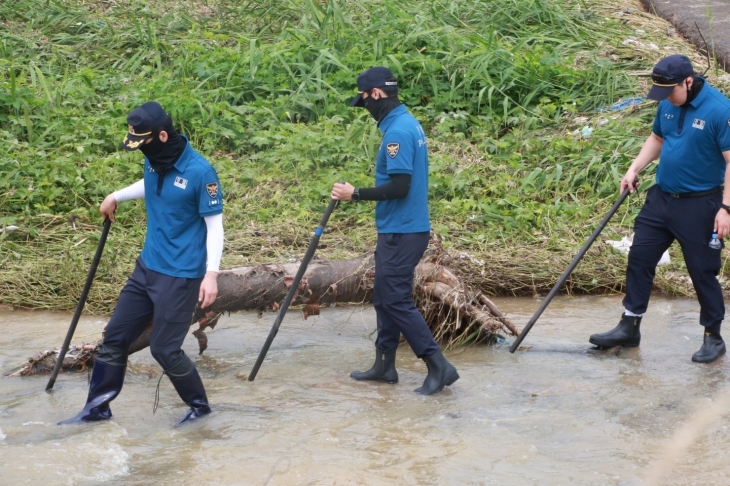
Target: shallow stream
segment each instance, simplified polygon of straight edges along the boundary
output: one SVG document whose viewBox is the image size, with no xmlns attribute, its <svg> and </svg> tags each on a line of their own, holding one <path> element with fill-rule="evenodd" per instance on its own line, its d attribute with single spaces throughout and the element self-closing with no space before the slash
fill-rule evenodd
<svg viewBox="0 0 730 486">
<path fill-rule="evenodd" d="M 642 346 L 635 349 L 592 350 L 588 335 L 614 327 L 622 310 L 620 297 L 561 297 L 552 302 L 515 355 L 505 345 L 467 347 L 445 353 L 458 369 L 462 378 L 437 396 L 423 397 L 411 391 L 421 385 L 427 369 L 406 346 L 399 349 L 397 363 L 401 381 L 397 385 L 357 383 L 348 377 L 350 370 L 369 368 L 373 360 L 374 310 L 370 307 L 322 309 L 322 315 L 304 320 L 296 310 L 289 313 L 254 383 L 245 380 L 276 316 L 247 313 L 223 317 L 214 331 L 208 332 L 209 346 L 203 356 L 197 356 L 197 340 L 189 335 L 184 346 L 199 368 L 214 410 L 211 416 L 176 430 L 172 426 L 187 411 L 166 377 L 162 379 L 160 406 L 154 416 L 152 410 L 159 369 L 147 350 L 133 355 L 122 394 L 112 405 L 114 416 L 109 422 L 58 427 L 55 422 L 72 416 L 82 408 L 87 392 L 87 374 L 61 374 L 52 393 L 44 392 L 48 377 L 0 378 L 0 484 L 228 485 L 639 485 L 653 466 L 669 475 L 660 485 L 730 485 L 730 433 L 724 411 L 706 413 L 726 388 L 730 369 L 727 356 L 708 366 L 691 363 L 690 356 L 701 346 L 702 330 L 697 323 L 699 307 L 695 301 L 655 298 L 642 324 Z M 0 311 L 0 371 L 10 370 L 38 351 L 61 344 L 72 315 L 64 313 Z M 496 303 L 521 328 L 540 304 L 537 299 L 496 299 Z M 83 316 L 73 343 L 96 341 L 107 319 Z M 688 435 L 675 433 L 700 415 L 710 420 Z"/>
</svg>

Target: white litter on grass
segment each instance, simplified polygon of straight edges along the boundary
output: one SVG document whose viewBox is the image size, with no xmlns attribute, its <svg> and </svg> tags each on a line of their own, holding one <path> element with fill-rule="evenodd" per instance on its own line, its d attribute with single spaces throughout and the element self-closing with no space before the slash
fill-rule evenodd
<svg viewBox="0 0 730 486">
<path fill-rule="evenodd" d="M 633 233 L 627 237 L 623 237 L 620 241 L 611 240 L 607 240 L 606 243 L 612 246 L 616 249 L 623 254 L 628 254 L 633 241 L 634 234 Z M 671 263 L 670 262 L 670 257 L 667 249 L 663 254 L 657 265 L 659 266 Z"/>
<path fill-rule="evenodd" d="M 484 266 L 485 262 L 474 257 L 474 256 L 467 253 L 460 253 L 459 255 L 459 259 L 463 259 L 461 260 L 467 259 L 471 261 L 473 263 L 479 266 Z"/>
<path fill-rule="evenodd" d="M 19 229 L 19 227 L 11 225 L 3 228 L 0 228 L 0 234 L 3 233 L 7 232 L 8 233 L 15 231 Z"/>
</svg>

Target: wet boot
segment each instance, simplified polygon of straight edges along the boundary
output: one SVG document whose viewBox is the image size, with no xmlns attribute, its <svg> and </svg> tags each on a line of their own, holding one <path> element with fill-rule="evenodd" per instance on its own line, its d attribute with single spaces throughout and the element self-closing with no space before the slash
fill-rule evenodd
<svg viewBox="0 0 730 486">
<path fill-rule="evenodd" d="M 693 354 L 692 359 L 693 362 L 704 363 L 709 363 L 714 361 L 724 354 L 725 354 L 726 350 L 725 344 L 720 334 L 719 330 L 715 331 L 711 331 L 707 330 L 704 335 L 704 341 L 702 347 L 697 352 Z"/>
<path fill-rule="evenodd" d="M 395 366 L 395 362 L 396 350 L 384 352 L 376 348 L 376 358 L 373 367 L 369 370 L 364 372 L 356 371 L 351 372 L 350 377 L 359 381 L 378 381 L 393 384 L 398 382 L 398 375 Z"/>
<path fill-rule="evenodd" d="M 458 373 L 455 367 L 447 361 L 440 350 L 435 351 L 437 352 L 423 358 L 426 363 L 428 371 L 427 376 L 422 386 L 414 390 L 418 394 L 431 395 L 437 393 L 442 390 L 444 386 L 449 386 L 459 379 Z"/>
<path fill-rule="evenodd" d="M 211 409 L 209 405 L 207 397 L 202 380 L 193 363 L 187 356 L 183 356 L 183 359 L 175 366 L 166 372 L 170 379 L 179 396 L 190 408 L 185 417 L 174 426 L 178 427 L 190 421 L 211 413 Z"/>
<path fill-rule="evenodd" d="M 589 341 L 590 343 L 602 348 L 608 348 L 617 346 L 632 347 L 638 347 L 641 339 L 640 330 L 640 325 L 642 317 L 636 316 L 627 316 L 623 313 L 621 320 L 617 326 L 612 330 L 604 333 L 594 334 L 590 336 Z"/>
<path fill-rule="evenodd" d="M 113 416 L 108 404 L 119 395 L 122 387 L 126 370 L 128 351 L 108 346 L 102 344 L 96 358 L 90 381 L 89 391 L 86 404 L 81 412 L 72 418 L 58 423 L 58 425 L 62 425 L 86 421 L 96 421 L 107 420 Z"/>
</svg>

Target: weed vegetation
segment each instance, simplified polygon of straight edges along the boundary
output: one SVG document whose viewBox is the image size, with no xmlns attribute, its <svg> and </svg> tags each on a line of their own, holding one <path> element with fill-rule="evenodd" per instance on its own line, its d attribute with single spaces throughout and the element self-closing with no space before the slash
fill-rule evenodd
<svg viewBox="0 0 730 486">
<path fill-rule="evenodd" d="M 0 302 L 21 307 L 68 309 L 75 305 L 96 246 L 101 225 L 97 207 L 106 194 L 142 178 L 142 155 L 119 150 L 129 111 L 147 100 L 159 100 L 197 149 L 209 158 L 220 175 L 225 197 L 225 267 L 300 258 L 327 203 L 332 182 L 346 180 L 357 186 L 371 186 L 380 133 L 366 111 L 348 108 L 359 72 L 374 65 L 388 65 L 400 80 L 401 98 L 419 120 L 429 136 L 431 213 L 433 226 L 465 279 L 489 294 L 533 294 L 549 289 L 617 196 L 618 182 L 649 132 L 656 106 L 649 102 L 624 110 L 610 109 L 617 102 L 645 94 L 650 67 L 662 56 L 679 52 L 691 55 L 702 70 L 707 63 L 679 38 L 667 35 L 667 24 L 641 11 L 638 3 L 619 0 L 239 0 L 162 2 L 82 0 L 18 0 L 0 3 L 0 226 L 19 229 L 0 233 Z M 146 219 L 142 201 L 121 204 L 88 304 L 90 312 L 109 312 L 143 242 Z M 323 238 L 319 258 L 345 258 L 372 250 L 375 239 L 372 203 L 348 203 L 336 211 Z M 598 241 L 573 275 L 565 291 L 599 293 L 622 290 L 625 257 Z M 686 294 L 679 249 L 672 249 L 673 264 L 660 270 L 656 288 L 671 294 Z M 629 233 L 642 196 L 625 203 L 602 237 L 616 240 Z M 642 176 L 642 192 L 654 182 L 652 166 Z M 727 84 L 711 69 L 709 79 L 727 92 Z"/>
</svg>

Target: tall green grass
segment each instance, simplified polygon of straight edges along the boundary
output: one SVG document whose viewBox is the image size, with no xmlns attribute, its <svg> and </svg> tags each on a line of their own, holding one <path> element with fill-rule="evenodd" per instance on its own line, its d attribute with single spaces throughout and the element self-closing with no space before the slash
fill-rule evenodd
<svg viewBox="0 0 730 486">
<path fill-rule="evenodd" d="M 355 77 L 372 65 L 388 65 L 400 80 L 401 97 L 422 123 L 430 139 L 432 216 L 435 228 L 451 246 L 475 249 L 503 240 L 522 245 L 574 246 L 616 192 L 618 180 L 648 132 L 652 108 L 599 126 L 590 140 L 573 135 L 573 119 L 624 97 L 642 94 L 636 78 L 625 73 L 647 69 L 652 63 L 619 42 L 633 30 L 604 11 L 604 2 L 563 0 L 285 0 L 144 2 L 136 0 L 113 4 L 75 0 L 20 0 L 0 3 L 0 183 L 0 227 L 25 221 L 25 232 L 4 239 L 33 238 L 39 214 L 93 216 L 104 195 L 141 177 L 140 155 L 118 151 L 127 112 L 150 98 L 160 101 L 195 147 L 211 158 L 221 177 L 226 199 L 226 226 L 231 235 L 251 227 L 309 226 L 325 205 L 332 182 L 345 179 L 360 187 L 373 183 L 372 162 L 379 144 L 380 134 L 366 112 L 346 106 L 355 93 Z M 371 205 L 343 205 L 334 227 L 352 235 L 351 250 L 366 249 L 373 228 Z M 119 210 L 123 221 L 143 221 L 144 215 L 140 204 L 126 204 Z M 637 204 L 625 208 L 629 222 Z M 136 231 L 131 246 L 142 244 Z M 604 54 L 609 45 L 614 57 Z"/>
<path fill-rule="evenodd" d="M 449 136 L 481 145 L 488 156 L 512 158 L 518 136 L 561 122 L 575 113 L 607 104 L 636 91 L 625 70 L 642 66 L 638 58 L 615 63 L 590 55 L 600 42 L 616 38 L 618 25 L 594 19 L 589 10 L 553 1 L 358 1 L 331 0 L 326 2 L 285 0 L 240 2 L 181 2 L 156 8 L 145 2 L 128 2 L 122 7 L 93 8 L 82 2 L 19 1 L 0 7 L 0 17 L 9 27 L 1 36 L 0 118 L 3 140 L 9 143 L 3 169 L 10 167 L 7 188 L 53 173 L 51 188 L 18 189 L 0 208 L 6 214 L 77 210 L 80 202 L 69 192 L 80 192 L 98 198 L 114 185 L 137 177 L 131 165 L 114 164 L 116 147 L 127 111 L 148 99 L 160 100 L 196 147 L 207 153 L 231 153 L 309 181 L 336 178 L 335 172 L 360 172 L 362 161 L 372 157 L 379 137 L 364 113 L 345 106 L 354 93 L 354 79 L 360 71 L 378 63 L 388 65 L 401 80 L 402 97 L 434 137 Z M 97 163 L 114 176 L 89 180 Z M 596 179 L 584 178 L 593 190 Z"/>
</svg>

